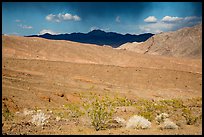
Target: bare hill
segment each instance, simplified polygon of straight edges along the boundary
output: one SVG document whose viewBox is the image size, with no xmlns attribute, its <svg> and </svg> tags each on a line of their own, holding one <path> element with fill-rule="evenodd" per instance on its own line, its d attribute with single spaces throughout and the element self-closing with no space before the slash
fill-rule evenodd
<svg viewBox="0 0 204 137">
<path fill-rule="evenodd" d="M 49 40 L 41 38 L 33 38 L 14 36 L 2 36 L 2 54 L 3 58 L 28 59 L 40 60 L 59 61 L 65 62 L 82 63 L 95 64 L 112 65 L 124 67 L 136 67 L 155 68 L 164 69 L 166 68 L 176 70 L 201 72 L 201 68 L 194 65 L 201 60 L 197 60 L 191 59 L 193 60 L 178 58 L 171 58 L 159 56 L 152 56 L 139 54 L 132 52 L 121 50 L 117 50 L 111 47 L 103 46 L 103 47 L 91 44 L 84 44 L 75 42 L 60 40 Z"/>
<path fill-rule="evenodd" d="M 195 25 L 197 26 L 183 28 L 176 31 L 168 32 L 157 34 L 153 36 L 146 41 L 142 43 L 127 43 L 119 47 L 118 49 L 125 49 L 139 53 L 157 55 L 173 56 L 178 57 L 198 58 L 202 58 L 202 24 L 198 24 L 200 25 Z"/>
</svg>

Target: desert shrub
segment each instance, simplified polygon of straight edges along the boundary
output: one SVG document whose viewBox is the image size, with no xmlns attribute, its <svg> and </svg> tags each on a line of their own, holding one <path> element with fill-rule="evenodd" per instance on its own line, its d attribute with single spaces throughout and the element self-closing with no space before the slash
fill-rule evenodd
<svg viewBox="0 0 204 137">
<path fill-rule="evenodd" d="M 137 100 L 137 101 L 134 105 L 138 110 L 138 115 L 140 115 L 146 118 L 150 121 L 154 120 L 157 115 L 163 113 L 168 113 L 172 115 L 173 114 L 175 113 L 172 111 L 179 111 L 177 110 L 183 107 L 183 102 L 181 100 L 177 99 L 164 100 L 156 101 L 152 100 L 140 99 L 141 100 Z"/>
<path fill-rule="evenodd" d="M 74 104 L 70 104 L 72 103 L 68 104 L 65 104 L 64 107 L 68 110 L 68 114 L 70 117 L 77 118 L 83 115 L 84 113 L 80 108 L 78 105 Z"/>
<path fill-rule="evenodd" d="M 127 122 L 126 124 L 126 128 L 131 129 L 136 129 L 134 128 L 140 129 L 144 129 L 151 128 L 151 122 L 150 122 L 146 119 L 144 117 L 135 115 L 136 116 L 131 117 Z"/>
<path fill-rule="evenodd" d="M 189 108 L 185 107 L 187 108 L 184 108 L 182 111 L 182 116 L 184 116 L 186 120 L 186 124 L 189 125 L 194 125 L 197 121 L 199 118 L 199 116 L 194 116 Z"/>
<path fill-rule="evenodd" d="M 150 121 L 151 121 L 155 118 L 156 114 L 156 110 L 155 103 L 153 101 L 142 99 L 141 99 L 137 101 L 135 105 L 136 105 L 139 111 L 138 110 L 138 115 L 142 116 Z"/>
<path fill-rule="evenodd" d="M 5 119 L 6 120 L 10 120 L 14 117 L 13 112 L 12 114 L 6 105 L 5 106 L 3 110 L 3 115 Z"/>
<path fill-rule="evenodd" d="M 68 111 L 71 111 L 66 108 L 54 108 L 53 111 L 54 112 L 52 112 L 54 117 L 59 117 L 61 119 L 69 119 L 70 117 L 70 112 Z"/>
<path fill-rule="evenodd" d="M 158 124 L 161 124 L 159 123 L 164 122 L 165 119 L 169 117 L 169 115 L 165 113 L 160 113 L 162 114 L 157 115 L 155 119 Z"/>
<path fill-rule="evenodd" d="M 189 106 L 196 107 L 202 107 L 202 97 L 196 97 L 194 98 L 188 99 L 188 101 L 186 101 L 192 105 Z"/>
<path fill-rule="evenodd" d="M 175 98 L 173 99 L 168 99 L 156 101 L 154 100 L 140 99 L 136 101 L 136 102 L 132 104 L 137 108 L 137 114 L 142 116 L 149 120 L 149 121 L 156 120 L 157 115 L 161 114 L 162 113 L 168 113 L 174 120 L 178 121 L 182 121 L 182 118 L 185 118 L 186 122 L 186 124 L 191 125 L 199 124 L 200 121 L 202 121 L 201 113 L 202 99 L 203 98 L 194 98 L 186 100 L 187 101 Z M 172 122 L 166 122 L 167 124 Z"/>
<path fill-rule="evenodd" d="M 154 118 L 154 112 L 150 111 L 152 112 L 146 111 L 148 110 L 145 110 L 141 111 L 137 114 L 140 115 L 149 120 L 150 121 L 152 121 Z"/>
<path fill-rule="evenodd" d="M 165 112 L 169 111 L 167 112 L 170 113 L 173 111 L 171 110 L 176 111 L 177 111 L 177 110 L 182 108 L 184 105 L 183 106 L 183 101 L 179 99 L 170 99 L 168 100 L 161 100 L 159 103 L 167 108 L 165 111 Z"/>
<path fill-rule="evenodd" d="M 167 118 L 163 120 L 165 121 L 160 125 L 160 129 L 178 129 L 178 127 L 175 123 L 170 120 L 170 119 Z"/>
<path fill-rule="evenodd" d="M 126 122 L 125 119 L 118 117 L 114 118 L 114 120 L 120 125 L 118 126 L 125 127 L 126 126 Z"/>
<path fill-rule="evenodd" d="M 90 116 L 91 122 L 91 123 L 97 131 L 100 130 L 107 129 L 109 125 L 109 121 L 113 120 L 112 119 L 112 116 L 114 111 L 114 107 L 110 101 L 106 98 L 99 99 L 97 96 L 94 96 L 92 100 L 89 100 L 89 102 L 84 102 L 84 106 L 86 111 L 87 111 L 89 118 Z"/>
<path fill-rule="evenodd" d="M 126 97 L 117 97 L 113 99 L 115 100 L 113 101 L 115 106 L 130 106 L 134 103 Z"/>
<path fill-rule="evenodd" d="M 168 112 L 169 110 L 168 106 L 164 105 L 165 104 L 156 103 L 154 104 L 155 112 L 157 115 L 165 112 Z"/>
<path fill-rule="evenodd" d="M 100 123 L 106 123 L 104 122 L 100 122 L 104 114 L 103 112 L 106 111 L 107 106 L 108 107 L 112 107 L 112 108 L 116 107 L 125 106 L 133 106 L 137 108 L 136 114 L 141 116 L 147 119 L 151 122 L 157 119 L 155 119 L 158 115 L 162 113 L 166 113 L 172 118 L 178 122 L 183 122 L 183 118 L 185 118 L 186 122 L 186 124 L 190 125 L 199 124 L 202 118 L 200 114 L 201 113 L 202 99 L 203 98 L 200 98 L 190 99 L 186 101 L 187 105 L 186 103 L 185 105 L 185 100 L 178 99 L 176 98 L 172 99 L 158 100 L 159 101 L 145 99 L 131 100 L 125 97 L 118 97 L 110 98 L 106 96 L 106 97 L 102 99 L 96 98 L 99 97 L 95 94 L 91 94 L 94 95 L 88 100 L 91 100 L 96 99 L 90 103 L 86 103 L 89 101 L 86 101 L 84 108 L 88 113 L 89 111 L 89 117 L 92 117 L 92 125 L 93 125 L 99 129 L 104 129 L 96 124 L 103 125 Z M 97 115 L 101 115 L 100 118 L 96 118 Z M 106 100 L 106 102 L 105 103 L 102 101 Z M 99 105 L 102 103 L 104 105 Z M 189 109 L 192 108 L 194 109 Z M 106 125 L 108 124 L 103 124 Z"/>
<path fill-rule="evenodd" d="M 40 111 L 39 111 L 34 115 L 32 115 L 32 117 L 31 122 L 37 126 L 39 126 L 43 125 L 47 122 L 49 121 L 45 121 L 50 117 L 46 115 L 42 112 Z"/>
</svg>

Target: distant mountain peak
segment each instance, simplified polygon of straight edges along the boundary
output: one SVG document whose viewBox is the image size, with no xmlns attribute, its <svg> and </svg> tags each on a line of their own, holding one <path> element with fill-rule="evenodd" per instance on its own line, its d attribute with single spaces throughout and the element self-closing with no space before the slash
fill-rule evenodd
<svg viewBox="0 0 204 137">
<path fill-rule="evenodd" d="M 99 29 L 95 29 L 91 31 L 87 34 L 93 33 L 97 33 L 98 34 L 103 33 L 103 34 L 107 32 L 104 31 Z"/>
<path fill-rule="evenodd" d="M 40 37 L 48 39 L 57 40 L 66 40 L 83 43 L 94 44 L 102 46 L 105 45 L 109 45 L 113 47 L 114 48 L 118 47 L 123 44 L 129 42 L 141 42 L 145 41 L 149 38 L 155 34 L 148 33 L 150 34 L 130 35 L 132 34 L 123 35 L 119 33 L 111 32 L 106 32 L 102 30 L 98 29 L 96 29 L 86 33 L 80 33 L 62 34 L 58 34 L 54 35 L 47 33 L 46 33 L 42 35 L 36 35 L 26 36 L 29 37 Z"/>
<path fill-rule="evenodd" d="M 43 33 L 45 34 L 41 34 L 44 35 L 54 35 L 49 33 Z"/>
</svg>

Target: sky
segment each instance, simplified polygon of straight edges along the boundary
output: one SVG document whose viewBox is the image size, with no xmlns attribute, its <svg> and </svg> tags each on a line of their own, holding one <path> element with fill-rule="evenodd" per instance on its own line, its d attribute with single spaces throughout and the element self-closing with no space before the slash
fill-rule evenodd
<svg viewBox="0 0 204 137">
<path fill-rule="evenodd" d="M 192 26 L 197 24 L 202 23 L 202 2 L 2 2 L 2 34 L 23 36 L 30 35 L 38 35 L 46 33 L 54 34 L 79 32 L 83 33 L 87 33 L 95 29 L 100 29 L 107 32 L 114 32 L 124 34 L 131 34 L 154 33 L 154 34 L 162 32 L 170 31 L 174 31 L 181 28 L 186 27 Z"/>
</svg>

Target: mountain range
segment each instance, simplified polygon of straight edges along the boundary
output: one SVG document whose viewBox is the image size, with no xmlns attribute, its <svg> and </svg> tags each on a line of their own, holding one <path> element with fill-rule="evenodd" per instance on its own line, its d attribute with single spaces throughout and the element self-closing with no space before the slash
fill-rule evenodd
<svg viewBox="0 0 204 137">
<path fill-rule="evenodd" d="M 102 46 L 106 45 L 116 48 L 128 42 L 141 42 L 145 41 L 149 38 L 153 36 L 155 34 L 147 33 L 138 35 L 126 34 L 125 35 L 113 32 L 107 32 L 97 29 L 98 30 L 94 30 L 87 33 L 79 33 L 63 34 L 51 35 L 53 34 L 46 33 L 42 35 L 30 35 L 25 37 L 39 37 L 54 40 L 65 40 L 77 42 L 90 44 L 94 44 Z"/>
</svg>

